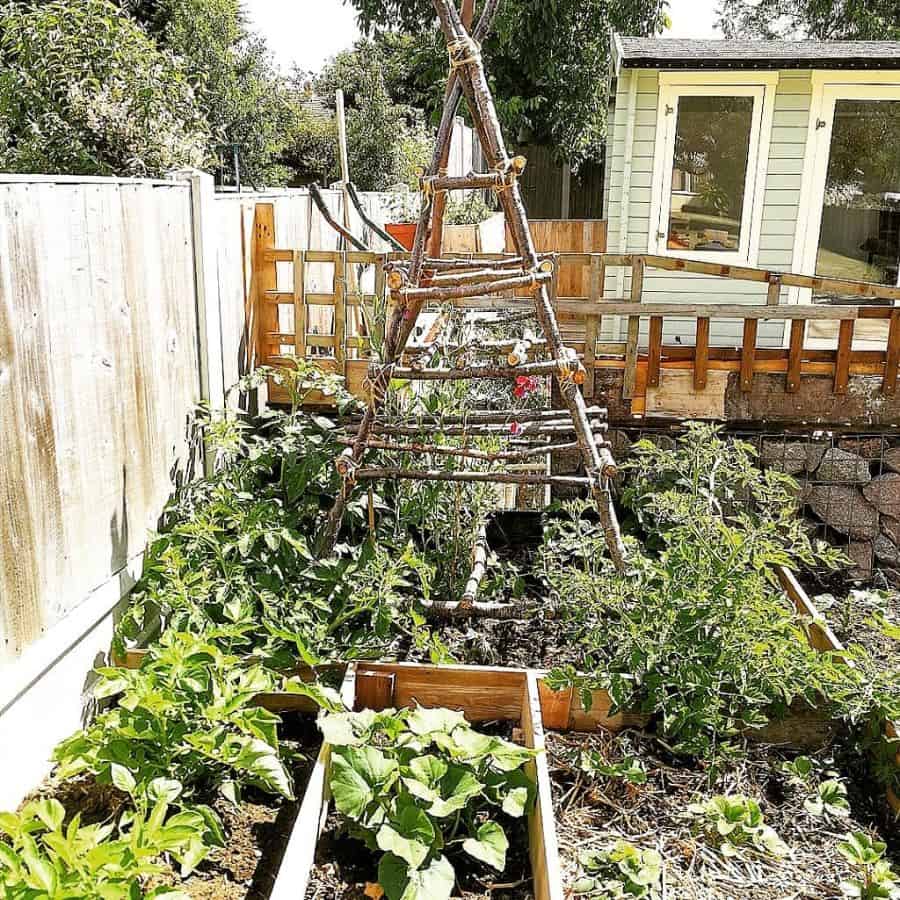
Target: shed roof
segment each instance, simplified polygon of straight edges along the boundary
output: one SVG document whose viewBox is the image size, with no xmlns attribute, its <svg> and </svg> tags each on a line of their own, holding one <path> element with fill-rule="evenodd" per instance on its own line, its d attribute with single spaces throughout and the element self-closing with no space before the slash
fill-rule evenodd
<svg viewBox="0 0 900 900">
<path fill-rule="evenodd" d="M 795 41 L 691 40 L 667 38 L 646 38 L 615 35 L 613 56 L 614 72 L 624 68 L 696 69 L 900 69 L 900 42 L 852 41 Z"/>
</svg>

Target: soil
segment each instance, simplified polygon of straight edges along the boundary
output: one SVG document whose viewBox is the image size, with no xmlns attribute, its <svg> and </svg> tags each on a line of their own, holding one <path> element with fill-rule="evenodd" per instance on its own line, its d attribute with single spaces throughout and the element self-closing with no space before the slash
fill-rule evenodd
<svg viewBox="0 0 900 900">
<path fill-rule="evenodd" d="M 880 818 L 885 801 L 867 788 L 865 772 L 854 772 L 855 760 L 830 759 L 826 749 L 817 755 L 825 767 L 838 769 L 847 784 L 851 815 L 841 819 L 812 817 L 802 806 L 810 791 L 792 784 L 780 766 L 796 754 L 768 745 L 751 745 L 745 758 L 732 762 L 719 773 L 674 757 L 652 739 L 626 732 L 618 736 L 607 734 L 547 734 L 547 747 L 564 885 L 571 887 L 578 876 L 578 856 L 582 851 L 604 849 L 623 838 L 641 849 L 657 849 L 664 861 L 664 896 L 687 900 L 834 900 L 841 897 L 840 881 L 852 876 L 851 867 L 837 851 L 837 844 L 848 831 L 861 830 L 883 839 L 888 830 Z M 745 851 L 728 859 L 712 844 L 694 833 L 687 805 L 715 795 L 741 793 L 759 801 L 766 821 L 790 847 L 790 856 L 779 858 Z M 577 765 L 583 748 L 597 749 L 612 763 L 633 755 L 642 760 L 649 776 L 646 785 L 631 786 L 623 779 L 585 775 Z M 896 870 L 900 847 L 895 845 L 888 850 Z"/>
<path fill-rule="evenodd" d="M 380 855 L 367 849 L 361 841 L 348 835 L 342 826 L 342 817 L 332 808 L 317 846 L 315 864 L 311 873 L 305 900 L 369 900 L 376 892 L 378 862 Z M 453 897 L 462 900 L 533 900 L 527 826 L 527 820 L 503 817 L 503 826 L 509 841 L 506 868 L 502 874 L 461 852 L 446 854 L 457 875 L 457 885 Z M 513 740 L 517 730 L 510 721 L 478 723 L 478 732 Z"/>
<path fill-rule="evenodd" d="M 217 798 L 211 804 L 222 820 L 226 834 L 226 846 L 212 851 L 204 862 L 186 879 L 182 880 L 176 867 L 154 880 L 151 884 L 176 887 L 194 900 L 263 900 L 270 896 L 291 832 L 303 799 L 306 785 L 320 748 L 321 738 L 312 715 L 284 715 L 279 731 L 280 746 L 295 760 L 291 770 L 296 800 L 288 802 L 248 789 L 239 807 L 235 807 L 223 798 Z"/>
<path fill-rule="evenodd" d="M 170 870 L 149 879 L 146 889 L 159 886 L 175 887 L 196 900 L 264 900 L 270 895 L 292 827 L 300 808 L 306 784 L 321 745 L 321 739 L 313 716 L 284 715 L 279 731 L 280 745 L 294 757 L 292 772 L 297 800 L 290 802 L 280 801 L 253 789 L 246 790 L 241 806 L 235 807 L 221 797 L 200 797 L 197 801 L 210 804 L 220 816 L 226 835 L 226 847 L 213 850 L 204 862 L 185 880 L 180 877 L 176 863 Z M 52 796 L 62 802 L 69 817 L 80 812 L 82 825 L 114 820 L 129 804 L 128 796 L 111 785 L 98 784 L 92 777 L 80 777 L 59 783 L 49 779 L 22 803 L 40 797 Z"/>
<path fill-rule="evenodd" d="M 577 645 L 572 643 L 553 602 L 540 593 L 540 585 L 526 576 L 526 596 L 518 602 L 523 612 L 515 618 L 487 618 L 448 620 L 433 619 L 429 624 L 457 661 L 463 664 L 514 667 L 550 668 L 569 664 L 578 665 L 582 657 Z M 507 511 L 495 514 L 489 521 L 487 533 L 490 550 L 500 559 L 514 563 L 526 574 L 543 539 L 543 513 L 528 511 Z M 427 651 L 419 651 L 408 641 L 397 648 L 398 659 L 413 662 L 429 662 Z"/>
</svg>

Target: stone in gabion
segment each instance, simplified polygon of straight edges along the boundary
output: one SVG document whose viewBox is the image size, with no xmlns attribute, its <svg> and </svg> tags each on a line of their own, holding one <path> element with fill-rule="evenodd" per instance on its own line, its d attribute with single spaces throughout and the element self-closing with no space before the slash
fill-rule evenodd
<svg viewBox="0 0 900 900">
<path fill-rule="evenodd" d="M 900 519 L 900 474 L 890 473 L 873 478 L 863 489 L 863 493 L 866 499 L 881 513 L 895 519 Z"/>
<path fill-rule="evenodd" d="M 883 534 L 879 534 L 872 542 L 874 554 L 880 562 L 890 566 L 900 565 L 900 551 L 895 543 Z"/>
<path fill-rule="evenodd" d="M 832 448 L 826 451 L 815 473 L 815 477 L 819 481 L 842 483 L 868 483 L 871 479 L 869 462 L 858 455 L 838 448 Z"/>
<path fill-rule="evenodd" d="M 808 505 L 819 518 L 835 530 L 856 540 L 872 540 L 879 532 L 879 512 L 862 495 L 857 489 L 844 485 L 811 485 L 807 495 Z"/>
<path fill-rule="evenodd" d="M 853 567 L 848 574 L 853 579 L 865 580 L 871 577 L 874 564 L 874 556 L 872 544 L 868 541 L 851 541 L 849 545 L 846 549 L 847 554 L 853 562 Z"/>
<path fill-rule="evenodd" d="M 776 469 L 789 475 L 795 475 L 804 471 L 807 466 L 807 446 L 803 443 L 780 441 L 763 441 L 760 454 L 760 462 L 766 467 Z"/>
</svg>

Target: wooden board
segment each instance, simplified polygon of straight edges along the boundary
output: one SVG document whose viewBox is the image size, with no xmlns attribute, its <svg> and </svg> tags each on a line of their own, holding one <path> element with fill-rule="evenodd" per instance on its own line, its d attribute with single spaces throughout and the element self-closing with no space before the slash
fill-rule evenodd
<svg viewBox="0 0 900 900">
<path fill-rule="evenodd" d="M 574 296 L 587 297 L 590 293 L 590 280 L 589 263 L 583 263 L 579 257 L 585 254 L 605 252 L 607 244 L 607 223 L 603 220 L 567 220 L 548 219 L 530 221 L 531 232 L 535 247 L 539 252 L 553 252 L 578 254 L 571 261 L 565 257 L 560 258 L 559 285 L 559 296 Z M 514 245 L 507 228 L 506 251 L 513 252 Z"/>
<path fill-rule="evenodd" d="M 660 372 L 660 382 L 658 387 L 647 387 L 646 393 L 645 414 L 669 418 L 689 419 L 694 418 L 721 420 L 725 418 L 725 395 L 729 377 L 727 372 L 712 370 L 706 370 L 706 385 L 701 391 L 695 388 L 695 373 L 687 369 L 677 370 L 664 367 Z"/>
<path fill-rule="evenodd" d="M 323 742 L 307 784 L 299 812 L 294 822 L 281 864 L 268 900 L 294 900 L 304 897 L 314 862 L 316 845 L 326 823 L 330 801 L 330 792 L 328 788 L 328 777 L 331 755 L 331 747 Z M 356 676 L 355 665 L 351 663 L 347 668 L 340 691 L 342 701 L 351 710 L 355 704 Z"/>
</svg>

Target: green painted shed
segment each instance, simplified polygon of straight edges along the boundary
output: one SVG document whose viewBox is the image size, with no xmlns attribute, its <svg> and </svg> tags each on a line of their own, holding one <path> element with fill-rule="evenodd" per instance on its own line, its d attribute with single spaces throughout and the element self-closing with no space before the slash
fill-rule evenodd
<svg viewBox="0 0 900 900">
<path fill-rule="evenodd" d="M 900 42 L 852 42 L 722 41 L 632 38 L 615 35 L 613 42 L 605 208 L 609 253 L 643 253 L 896 285 L 900 283 Z M 648 269 L 642 294 L 647 302 L 766 302 L 766 285 Z M 713 321 L 710 342 L 717 346 L 740 344 L 740 322 Z M 627 269 L 609 269 L 603 290 L 606 297 L 627 297 L 630 287 Z M 692 343 L 694 321 L 666 318 L 664 341 Z M 783 321 L 760 323 L 759 346 L 780 346 L 787 340 Z M 810 290 L 783 287 L 781 303 L 835 302 L 833 296 L 814 296 Z M 606 338 L 621 339 L 626 323 L 603 320 Z M 881 340 L 875 333 L 860 336 L 860 345 Z M 832 335 L 815 336 L 826 346 Z"/>
</svg>

